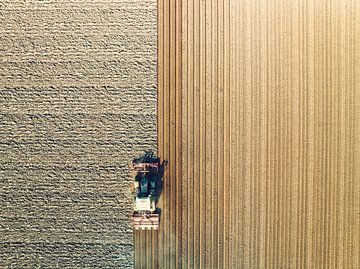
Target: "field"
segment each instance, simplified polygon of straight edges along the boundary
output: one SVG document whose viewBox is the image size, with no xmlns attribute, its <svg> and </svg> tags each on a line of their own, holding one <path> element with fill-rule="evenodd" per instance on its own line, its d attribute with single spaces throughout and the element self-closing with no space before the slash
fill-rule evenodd
<svg viewBox="0 0 360 269">
<path fill-rule="evenodd" d="M 47 0 L 13 1 L 1 0 L 0 5 L 0 201 L 0 268 L 133 268 L 134 262 L 133 232 L 129 218 L 132 208 L 130 161 L 145 149 L 156 148 L 156 1 L 81 1 L 73 0 L 59 1 Z"/>
<path fill-rule="evenodd" d="M 352 1 L 191 1 L 171 1 L 159 1 L 158 80 L 158 154 L 168 162 L 164 182 L 165 186 L 159 206 L 163 211 L 159 232 L 135 232 L 135 268 L 324 268 L 360 268 L 360 224 L 359 220 L 360 202 L 360 139 L 359 44 L 359 4 Z"/>
</svg>

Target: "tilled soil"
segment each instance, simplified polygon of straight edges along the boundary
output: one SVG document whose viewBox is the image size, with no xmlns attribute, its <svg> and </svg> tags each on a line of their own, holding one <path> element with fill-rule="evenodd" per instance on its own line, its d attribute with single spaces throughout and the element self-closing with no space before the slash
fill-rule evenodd
<svg viewBox="0 0 360 269">
<path fill-rule="evenodd" d="M 135 268 L 143 268 L 270 269 L 300 268 L 313 269 L 356 269 L 360 268 L 360 84 L 360 26 L 360 6 L 358 1 L 264 1 L 221 0 L 193 1 L 159 0 L 159 53 L 158 150 L 161 158 L 168 160 L 160 202 L 161 220 L 159 231 L 135 231 Z"/>
<path fill-rule="evenodd" d="M 129 162 L 145 149 L 156 149 L 156 1 L 139 0 L 133 1 L 4 1 L 0 2 L 0 104 L 0 267 L 23 268 L 133 268 L 133 232 L 129 221 L 132 199 L 129 188 L 131 180 Z"/>
</svg>

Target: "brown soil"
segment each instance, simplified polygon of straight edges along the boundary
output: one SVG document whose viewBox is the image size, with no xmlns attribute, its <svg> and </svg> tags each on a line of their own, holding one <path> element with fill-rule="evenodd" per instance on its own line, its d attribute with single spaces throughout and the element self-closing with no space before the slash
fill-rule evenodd
<svg viewBox="0 0 360 269">
<path fill-rule="evenodd" d="M 160 156 L 169 161 L 164 180 L 164 189 L 161 202 L 162 216 L 159 232 L 135 232 L 135 268 L 275 268 L 360 268 L 360 183 L 360 78 L 360 26 L 360 5 L 354 1 L 238 1 L 223 0 L 197 1 L 172 1 L 159 1 L 159 52 L 158 147 Z"/>
<path fill-rule="evenodd" d="M 156 148 L 156 1 L 139 0 L 133 1 L 4 1 L 0 2 L 0 183 L 0 268 L 132 268 L 134 263 L 133 246 L 133 233 L 130 220 L 132 198 L 129 189 L 131 180 L 129 162 L 145 149 Z"/>
</svg>

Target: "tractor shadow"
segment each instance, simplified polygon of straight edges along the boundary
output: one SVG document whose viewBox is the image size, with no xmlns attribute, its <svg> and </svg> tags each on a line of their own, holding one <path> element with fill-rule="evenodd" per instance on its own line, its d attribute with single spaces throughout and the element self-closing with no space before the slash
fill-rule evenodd
<svg viewBox="0 0 360 269">
<path fill-rule="evenodd" d="M 158 171 L 156 181 L 156 186 L 155 199 L 156 203 L 158 202 L 162 193 L 163 189 L 164 182 L 163 181 L 164 172 L 166 167 L 168 163 L 167 159 L 166 161 L 165 159 L 160 165 L 158 169 Z M 159 210 L 161 210 L 157 208 L 157 212 Z"/>
</svg>

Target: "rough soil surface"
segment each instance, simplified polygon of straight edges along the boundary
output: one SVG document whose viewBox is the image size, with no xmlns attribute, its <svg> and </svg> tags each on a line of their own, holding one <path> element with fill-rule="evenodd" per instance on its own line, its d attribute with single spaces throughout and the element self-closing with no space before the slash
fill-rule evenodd
<svg viewBox="0 0 360 269">
<path fill-rule="evenodd" d="M 35 267 L 50 268 L 133 268 L 133 233 L 128 216 L 131 212 L 130 176 L 129 161 L 146 149 L 153 149 L 156 145 L 156 0 L 84 1 L 3 1 L 0 5 L 0 190 L 0 267 L 23 268 Z"/>
</svg>

